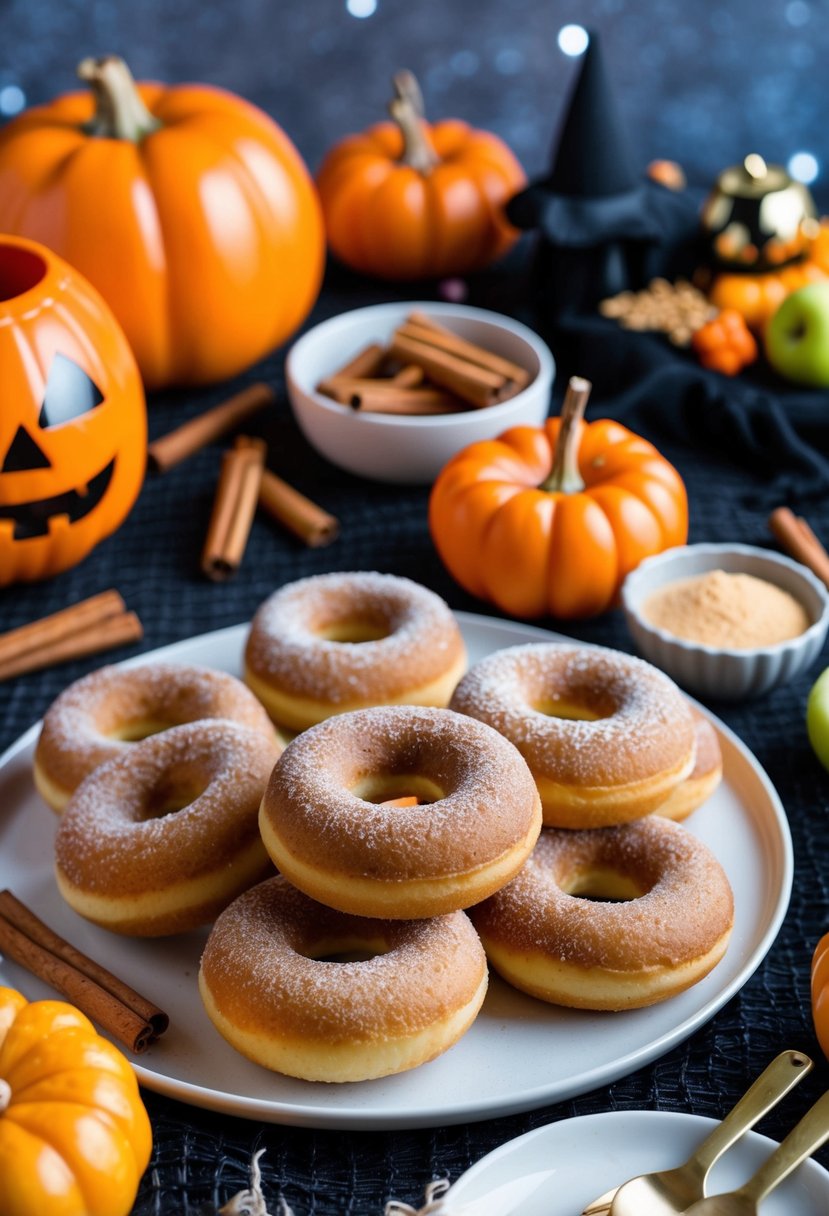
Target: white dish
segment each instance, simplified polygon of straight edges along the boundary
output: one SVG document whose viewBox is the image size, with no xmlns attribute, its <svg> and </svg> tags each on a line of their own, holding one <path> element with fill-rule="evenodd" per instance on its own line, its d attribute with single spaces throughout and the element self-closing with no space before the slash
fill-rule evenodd
<svg viewBox="0 0 829 1216">
<path fill-rule="evenodd" d="M 625 579 L 621 595 L 629 630 L 639 652 L 689 691 L 707 697 L 733 701 L 758 696 L 795 677 L 812 666 L 823 646 L 829 627 L 829 594 L 820 580 L 805 566 L 774 551 L 734 543 L 706 543 L 675 547 L 646 559 Z M 673 582 L 695 577 L 718 569 L 730 574 L 747 574 L 776 585 L 802 603 L 811 623 L 805 633 L 775 645 L 738 650 L 707 645 L 680 638 L 648 622 L 641 609 L 652 593 Z"/>
<path fill-rule="evenodd" d="M 386 482 L 430 484 L 451 456 L 472 442 L 491 438 L 514 425 L 540 425 L 548 414 L 554 369 L 553 356 L 543 340 L 525 325 L 501 314 L 464 305 L 416 301 L 368 306 L 330 318 L 304 334 L 289 351 L 285 366 L 288 394 L 295 417 L 307 440 L 328 460 L 354 474 Z M 458 335 L 524 367 L 532 377 L 528 386 L 507 401 L 484 408 L 437 416 L 396 416 L 356 411 L 317 392 L 316 384 L 342 367 L 369 343 L 387 344 L 395 329 L 414 311 L 425 312 Z"/>
<path fill-rule="evenodd" d="M 714 719 L 724 754 L 724 782 L 709 803 L 689 820 L 689 827 L 712 848 L 724 866 L 734 889 L 736 912 L 732 940 L 723 962 L 697 986 L 662 1005 L 615 1015 L 557 1009 L 525 996 L 493 977 L 482 1012 L 465 1037 L 443 1057 L 408 1073 L 362 1084 L 327 1085 L 302 1082 L 268 1072 L 244 1059 L 222 1040 L 206 1017 L 196 988 L 196 974 L 206 932 L 153 940 L 119 938 L 85 921 L 65 906 L 57 891 L 52 872 L 52 841 L 56 820 L 33 788 L 31 769 L 38 726 L 31 727 L 0 759 L 0 888 L 9 887 L 51 926 L 168 1011 L 171 1030 L 135 1064 L 145 1086 L 194 1105 L 265 1121 L 295 1125 L 360 1129 L 403 1128 L 452 1124 L 541 1107 L 612 1082 L 659 1057 L 694 1032 L 745 984 L 769 950 L 788 906 L 792 877 L 792 849 L 786 816 L 771 783 L 753 756 L 727 728 Z M 184 641 L 140 657 L 132 663 L 162 658 L 239 672 L 247 626 L 241 625 Z M 502 647 L 557 637 L 531 626 L 462 613 L 457 615 L 473 662 Z M 19 988 L 32 999 L 54 995 L 47 987 L 11 963 L 0 961 L 0 981 Z"/>
<path fill-rule="evenodd" d="M 616 1111 L 568 1119 L 547 1125 L 501 1145 L 470 1168 L 444 1195 L 447 1213 L 465 1216 L 468 1207 L 496 1189 L 524 1176 L 537 1174 L 537 1186 L 514 1210 L 506 1202 L 498 1208 L 498 1216 L 510 1216 L 513 1210 L 524 1216 L 577 1216 L 595 1197 L 633 1176 L 682 1164 L 715 1125 L 716 1120 L 688 1114 L 647 1111 Z M 829 1209 L 829 1173 L 812 1159 L 804 1164 L 762 1204 L 762 1216 L 824 1216 Z M 775 1148 L 776 1142 L 751 1131 L 723 1156 L 710 1173 L 708 1194 L 718 1193 L 740 1186 Z M 792 1109 L 792 1126 L 804 1111 L 801 1105 Z M 488 1210 L 481 1204 L 481 1216 Z"/>
</svg>

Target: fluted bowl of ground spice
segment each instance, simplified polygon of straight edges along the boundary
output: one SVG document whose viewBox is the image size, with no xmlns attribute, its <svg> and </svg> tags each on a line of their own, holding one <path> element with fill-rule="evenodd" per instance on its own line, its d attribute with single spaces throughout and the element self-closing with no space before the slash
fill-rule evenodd
<svg viewBox="0 0 829 1216">
<path fill-rule="evenodd" d="M 640 653 L 691 692 L 711 699 L 738 700 L 759 696 L 811 667 L 823 646 L 829 626 L 829 595 L 825 587 L 806 567 L 771 550 L 736 544 L 695 544 L 671 549 L 644 561 L 624 582 L 622 600 L 629 630 Z"/>
</svg>

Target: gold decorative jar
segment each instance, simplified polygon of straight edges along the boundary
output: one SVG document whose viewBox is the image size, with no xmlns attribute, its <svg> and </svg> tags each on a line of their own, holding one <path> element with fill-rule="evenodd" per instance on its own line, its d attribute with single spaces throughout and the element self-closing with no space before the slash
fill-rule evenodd
<svg viewBox="0 0 829 1216">
<path fill-rule="evenodd" d="M 759 154 L 752 153 L 739 165 L 729 167 L 721 173 L 702 210 L 702 225 L 709 238 L 714 261 L 722 268 L 760 272 L 777 269 L 802 257 L 817 229 L 817 210 L 810 191 L 803 183 L 798 182 L 781 166 L 767 164 Z"/>
</svg>

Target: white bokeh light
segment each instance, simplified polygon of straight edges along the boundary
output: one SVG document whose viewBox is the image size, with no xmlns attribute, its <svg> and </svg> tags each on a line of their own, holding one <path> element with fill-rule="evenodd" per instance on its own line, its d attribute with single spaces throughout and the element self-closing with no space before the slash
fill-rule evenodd
<svg viewBox="0 0 829 1216">
<path fill-rule="evenodd" d="M 7 116 L 12 116 L 22 111 L 26 103 L 26 99 L 25 94 L 19 86 L 12 84 L 0 88 L 0 114 Z"/>
<path fill-rule="evenodd" d="M 566 55 L 574 57 L 582 55 L 589 45 L 589 34 L 585 28 L 577 24 L 567 24 L 559 30 L 557 40 L 560 50 Z"/>
<path fill-rule="evenodd" d="M 376 12 L 377 6 L 377 0 L 346 0 L 346 8 L 350 15 L 357 18 L 367 18 L 371 16 Z"/>
<path fill-rule="evenodd" d="M 812 153 L 805 151 L 799 151 L 792 155 L 788 162 L 787 168 L 791 176 L 797 181 L 806 184 L 814 182 L 818 175 L 820 167 L 817 159 Z"/>
</svg>

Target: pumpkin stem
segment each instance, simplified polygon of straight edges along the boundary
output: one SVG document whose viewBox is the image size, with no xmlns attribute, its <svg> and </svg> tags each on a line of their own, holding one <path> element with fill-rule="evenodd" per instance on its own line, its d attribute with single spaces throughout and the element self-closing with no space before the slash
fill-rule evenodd
<svg viewBox="0 0 829 1216">
<path fill-rule="evenodd" d="M 78 65 L 77 76 L 91 87 L 95 99 L 96 109 L 94 116 L 82 129 L 93 137 L 127 140 L 138 143 L 147 135 L 159 129 L 163 124 L 151 114 L 141 98 L 127 64 L 118 56 L 111 55 L 98 58 L 86 58 Z"/>
<path fill-rule="evenodd" d="M 0 1078 L 0 1116 L 4 1113 L 10 1103 L 12 1095 L 12 1091 L 10 1085 L 4 1079 Z"/>
<path fill-rule="evenodd" d="M 540 488 L 549 492 L 578 493 L 586 487 L 580 474 L 578 464 L 578 425 L 582 419 L 592 387 L 592 383 L 583 377 L 573 376 L 569 381 L 561 413 L 561 420 L 551 472 Z"/>
<path fill-rule="evenodd" d="M 403 150 L 399 163 L 409 166 L 424 175 L 428 175 L 441 161 L 432 143 L 424 117 L 424 104 L 421 90 L 414 74 L 407 70 L 401 70 L 392 78 L 396 96 L 389 104 L 389 112 L 401 131 L 403 138 Z"/>
</svg>

